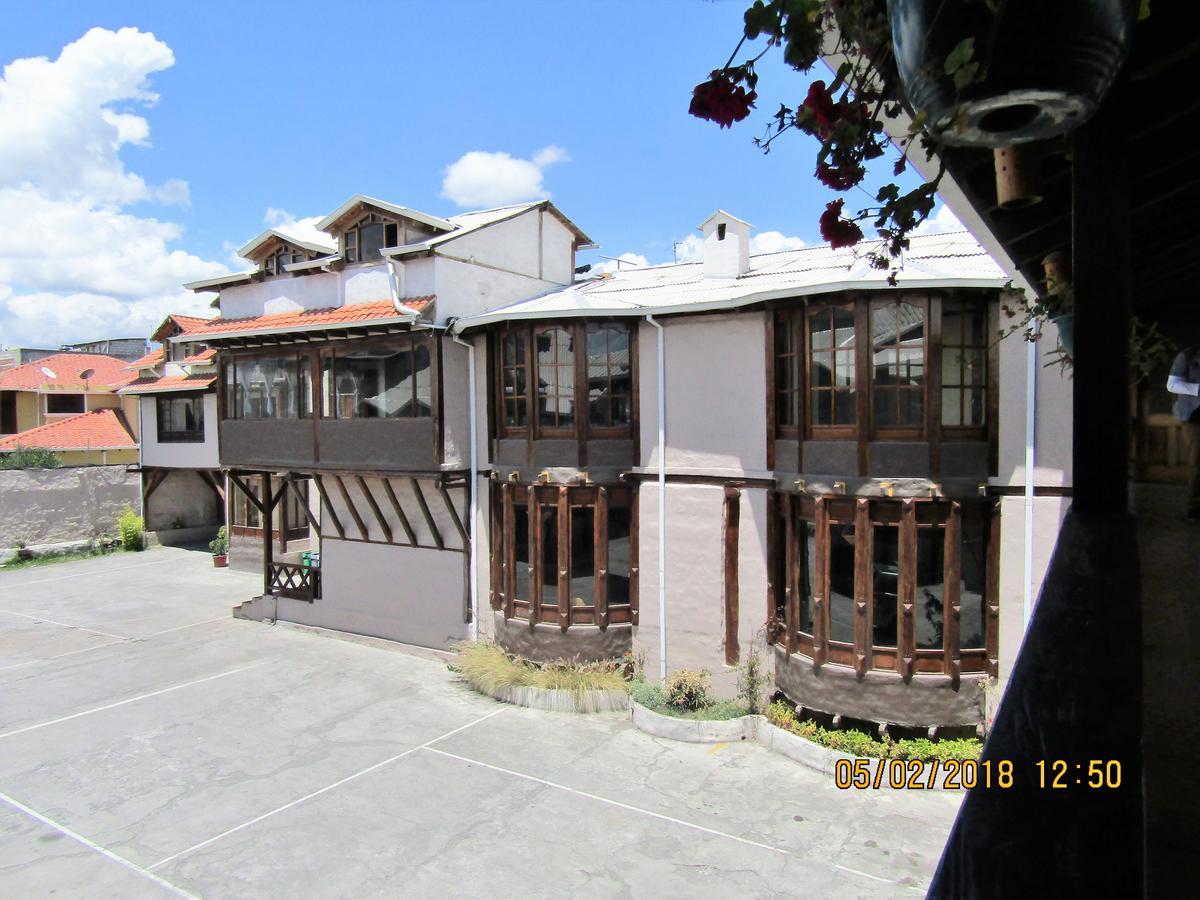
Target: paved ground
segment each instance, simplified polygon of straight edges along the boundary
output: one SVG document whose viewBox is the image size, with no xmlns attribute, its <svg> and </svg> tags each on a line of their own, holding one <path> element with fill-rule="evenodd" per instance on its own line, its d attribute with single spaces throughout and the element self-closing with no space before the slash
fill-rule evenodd
<svg viewBox="0 0 1200 900">
<path fill-rule="evenodd" d="M 752 745 L 688 745 L 654 739 L 632 729 L 621 715 L 574 716 L 509 708 L 463 689 L 439 660 L 287 628 L 234 620 L 228 609 L 255 589 L 254 577 L 212 569 L 206 554 L 158 548 L 147 552 L 0 574 L 0 897 L 326 897 L 409 896 L 500 897 L 917 896 L 930 878 L 959 801 L 958 795 L 929 792 L 841 792 L 825 777 Z"/>
</svg>

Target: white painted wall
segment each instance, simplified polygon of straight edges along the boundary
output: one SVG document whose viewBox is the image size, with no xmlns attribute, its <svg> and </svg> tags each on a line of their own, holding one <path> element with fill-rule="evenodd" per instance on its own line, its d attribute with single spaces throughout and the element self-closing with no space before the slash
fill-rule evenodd
<svg viewBox="0 0 1200 900">
<path fill-rule="evenodd" d="M 1047 355 L 1057 346 L 1057 327 L 1047 322 L 1044 333 L 1037 345 L 1037 413 L 1035 430 L 1036 450 L 1034 484 L 1040 486 L 1072 486 L 1072 439 L 1073 380 L 1056 366 L 1046 367 Z M 1005 485 L 1023 485 L 1025 478 L 1025 432 L 1028 343 L 1018 333 L 999 341 L 999 466 L 997 483 Z M 1114 415 L 1123 415 L 1125 410 L 1114 410 Z"/>
<path fill-rule="evenodd" d="M 755 313 L 698 316 L 664 320 L 666 367 L 666 466 L 673 471 L 696 471 L 734 475 L 766 469 L 766 426 L 765 321 L 763 313 Z M 639 334 L 639 381 L 642 466 L 658 466 L 657 332 L 642 319 Z"/>
<path fill-rule="evenodd" d="M 217 440 L 218 418 L 217 400 L 215 392 L 204 396 L 204 423 L 205 441 L 195 443 L 159 443 L 157 439 L 157 408 L 155 395 L 147 395 L 139 397 L 139 405 L 141 429 L 141 465 L 149 467 L 196 468 L 214 469 L 219 468 L 218 444 Z"/>
</svg>

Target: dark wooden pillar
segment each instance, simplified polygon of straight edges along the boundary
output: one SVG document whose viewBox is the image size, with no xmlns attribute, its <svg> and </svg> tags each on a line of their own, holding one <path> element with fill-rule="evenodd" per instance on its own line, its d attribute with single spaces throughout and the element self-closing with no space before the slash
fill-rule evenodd
<svg viewBox="0 0 1200 900">
<path fill-rule="evenodd" d="M 737 488 L 726 486 L 724 490 L 723 519 L 723 585 L 725 628 L 725 661 L 727 665 L 735 665 L 739 662 L 740 650 L 738 633 L 740 616 L 738 554 L 740 519 L 740 492 Z"/>
<path fill-rule="evenodd" d="M 273 547 L 272 532 L 273 512 L 271 478 L 270 473 L 264 472 L 262 476 L 262 515 L 263 537 L 264 594 L 270 593 L 271 585 L 271 569 L 273 561 Z"/>
</svg>

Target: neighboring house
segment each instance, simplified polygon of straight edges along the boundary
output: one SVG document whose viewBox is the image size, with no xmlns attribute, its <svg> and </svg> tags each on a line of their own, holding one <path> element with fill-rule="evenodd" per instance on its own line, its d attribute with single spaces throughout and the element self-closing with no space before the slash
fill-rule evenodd
<svg viewBox="0 0 1200 900">
<path fill-rule="evenodd" d="M 470 634 L 468 531 L 470 449 L 469 352 L 447 335 L 445 323 L 572 283 L 576 249 L 589 240 L 547 201 L 442 218 L 360 195 L 353 197 L 319 223 L 328 244 L 303 243 L 270 229 L 239 250 L 256 265 L 252 270 L 188 285 L 194 291 L 220 290 L 220 317 L 173 343 L 196 339 L 220 349 L 220 461 L 236 490 L 231 490 L 232 563 L 262 565 L 266 601 L 245 606 L 243 615 L 278 618 L 445 648 Z M 320 544 L 320 570 L 302 565 L 297 551 Z M 487 385 L 482 366 L 476 373 L 482 397 Z"/>
<path fill-rule="evenodd" d="M 532 659 L 639 655 L 649 670 L 708 667 L 730 694 L 735 666 L 762 638 L 774 645 L 776 685 L 801 706 L 862 720 L 919 727 L 968 726 L 978 721 L 981 681 L 1005 673 L 1021 639 L 1024 570 L 1039 582 L 1052 541 L 1026 549 L 1022 532 L 1025 366 L 1022 342 L 997 343 L 999 299 L 1008 279 L 968 233 L 914 237 L 896 288 L 864 258 L 823 246 L 749 256 L 749 225 L 720 211 L 704 223 L 703 262 L 629 270 L 575 283 L 574 251 L 588 239 L 547 202 L 442 220 L 358 196 L 320 223 L 338 246 L 323 257 L 277 236 L 247 252 L 260 269 L 189 286 L 220 291 L 221 315 L 199 333 L 221 352 L 220 459 L 235 485 L 258 473 L 263 482 L 250 504 L 271 533 L 275 504 L 310 481 L 305 516 L 321 561 L 319 573 L 278 555 L 278 540 L 262 540 L 265 595 L 241 611 L 438 647 L 478 633 Z M 1030 509 L 1042 535 L 1056 533 L 1070 479 L 1067 432 L 1046 420 Z M 1056 372 L 1038 371 L 1039 418 L 1067 391 Z M 291 255 L 269 272 L 261 251 Z"/>
<path fill-rule="evenodd" d="M 126 338 L 109 338 L 63 345 L 61 349 L 65 351 L 102 354 L 126 360 L 138 359 L 152 350 L 150 341 L 141 337 L 128 337 Z"/>
<path fill-rule="evenodd" d="M 172 541 L 171 531 L 178 538 L 200 537 L 194 531 L 214 531 L 225 522 L 225 476 L 220 470 L 217 447 L 216 351 L 199 341 L 188 340 L 188 336 L 208 323 L 206 319 L 173 314 L 165 319 L 151 337 L 162 346 L 127 365 L 137 377 L 118 392 L 136 402 L 141 439 L 140 464 L 142 507 L 147 529 L 157 533 L 160 540 Z"/>
<path fill-rule="evenodd" d="M 123 401 L 116 391 L 133 377 L 126 367 L 127 361 L 106 355 L 64 352 L 49 355 L 0 372 L 0 435 L 11 435 L 61 421 L 69 417 L 101 409 L 119 410 L 136 439 L 135 406 L 133 400 Z"/>
<path fill-rule="evenodd" d="M 20 447 L 51 450 L 58 456 L 64 466 L 79 466 L 133 464 L 138 460 L 138 443 L 127 426 L 125 416 L 118 409 L 100 409 L 58 419 L 47 424 L 19 433 L 0 438 L 0 454 L 14 451 Z"/>
</svg>

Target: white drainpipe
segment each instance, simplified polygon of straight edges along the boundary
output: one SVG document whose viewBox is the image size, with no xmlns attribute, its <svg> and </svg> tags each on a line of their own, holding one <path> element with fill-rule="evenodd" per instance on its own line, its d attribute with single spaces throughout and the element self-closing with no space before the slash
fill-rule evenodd
<svg viewBox="0 0 1200 900">
<path fill-rule="evenodd" d="M 1038 366 L 1037 365 L 1037 341 L 1029 341 L 1027 347 L 1027 368 L 1024 502 L 1024 576 L 1023 625 L 1026 630 L 1031 618 L 1033 603 L 1034 472 L 1036 455 L 1036 407 Z M 1040 327 L 1034 336 L 1040 337 Z"/>
<path fill-rule="evenodd" d="M 666 649 L 665 549 L 665 347 L 663 326 L 655 320 L 652 315 L 646 315 L 646 321 L 657 329 L 658 449 L 658 566 L 659 626 L 660 679 L 665 681 L 667 674 Z"/>
<path fill-rule="evenodd" d="M 476 540 L 478 521 L 478 492 L 477 421 L 476 398 L 476 348 L 474 343 L 465 341 L 458 335 L 451 333 L 452 340 L 468 349 L 468 387 L 470 458 L 470 522 L 468 550 L 470 557 L 470 590 L 471 620 L 469 624 L 469 640 L 476 640 L 478 635 L 479 604 L 478 599 L 478 558 Z"/>
<path fill-rule="evenodd" d="M 404 263 L 398 261 L 391 257 L 387 257 L 388 283 L 394 308 L 399 312 L 410 312 L 410 310 L 401 307 L 400 298 L 404 296 L 405 278 Z"/>
</svg>

